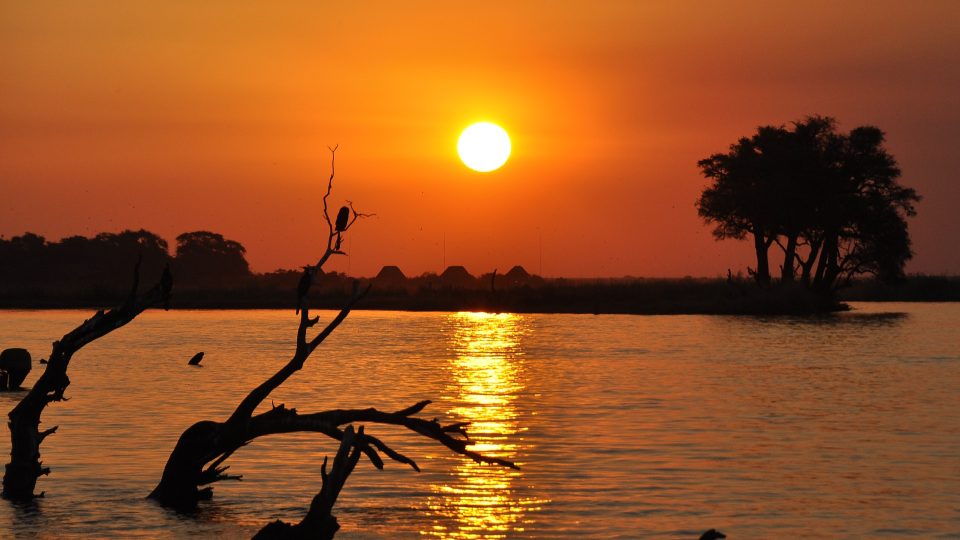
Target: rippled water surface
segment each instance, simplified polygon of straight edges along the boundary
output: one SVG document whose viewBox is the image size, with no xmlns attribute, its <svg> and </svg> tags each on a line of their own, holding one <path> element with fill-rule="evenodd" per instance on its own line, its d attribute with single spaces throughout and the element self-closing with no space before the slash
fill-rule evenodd
<svg viewBox="0 0 960 540">
<path fill-rule="evenodd" d="M 960 304 L 857 304 L 854 312 L 815 318 L 766 318 L 703 316 L 624 316 L 355 312 L 316 352 L 303 369 L 270 397 L 304 413 L 338 407 L 404 408 L 424 398 L 436 401 L 422 415 L 470 422 L 477 450 L 518 461 L 521 471 L 475 463 L 396 428 L 372 425 L 366 428 L 420 463 L 421 474 L 394 462 L 381 472 L 362 460 L 334 509 L 343 528 L 337 538 L 418 538 L 695 537 L 714 526 L 734 538 L 960 536 Z M 281 366 L 292 353 L 297 320 L 292 311 L 152 311 L 77 353 L 70 366 L 69 401 L 52 405 L 44 415 L 44 426 L 62 426 L 42 447 L 43 461 L 53 472 L 37 484 L 47 495 L 30 508 L 0 502 L 0 537 L 248 537 L 272 519 L 299 520 L 320 485 L 320 462 L 337 449 L 330 440 L 315 434 L 263 437 L 231 457 L 231 472 L 243 474 L 243 482 L 221 482 L 196 516 L 179 516 L 145 500 L 180 432 L 199 419 L 224 420 L 245 394 Z M 50 343 L 90 315 L 84 311 L 0 311 L 0 347 L 28 347 L 36 361 L 48 354 Z M 0 394 L 0 406 L 9 411 L 23 393 Z M 206 351 L 202 369 L 185 365 L 196 351 Z M 35 381 L 42 367 L 36 363 L 27 383 Z M 4 434 L 0 447 L 5 458 L 10 439 Z"/>
</svg>

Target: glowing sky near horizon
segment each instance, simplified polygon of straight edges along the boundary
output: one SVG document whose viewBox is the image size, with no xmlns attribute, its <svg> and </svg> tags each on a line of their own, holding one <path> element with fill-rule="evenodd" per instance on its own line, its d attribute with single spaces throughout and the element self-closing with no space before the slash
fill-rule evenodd
<svg viewBox="0 0 960 540">
<path fill-rule="evenodd" d="M 172 241 L 181 232 L 208 229 L 243 243 L 255 271 L 298 267 L 316 258 L 325 225 L 318 211 L 330 165 L 327 145 L 339 144 L 334 205 L 349 199 L 362 211 L 377 215 L 354 226 L 344 245 L 351 254 L 330 267 L 356 275 L 374 275 L 382 265 L 396 264 L 409 275 L 441 270 L 442 264 L 462 264 L 475 274 L 520 264 L 549 276 L 714 276 L 751 265 L 748 243 L 715 242 L 692 206 L 705 181 L 698 175 L 697 160 L 719 151 L 762 124 L 782 124 L 812 113 L 836 116 L 842 129 L 873 123 L 888 132 L 888 146 L 904 170 L 903 182 L 925 196 L 910 224 L 916 254 L 907 271 L 960 274 L 960 253 L 942 240 L 960 235 L 960 181 L 960 7 L 954 2 L 820 2 L 786 5 L 757 2 L 485 2 L 481 4 L 368 2 L 328 5 L 306 2 L 0 2 L 0 234 L 9 237 L 29 230 L 51 238 L 143 227 Z M 481 176 L 461 165 L 455 143 L 463 127 L 485 119 L 507 128 L 515 148 L 507 168 Z"/>
</svg>

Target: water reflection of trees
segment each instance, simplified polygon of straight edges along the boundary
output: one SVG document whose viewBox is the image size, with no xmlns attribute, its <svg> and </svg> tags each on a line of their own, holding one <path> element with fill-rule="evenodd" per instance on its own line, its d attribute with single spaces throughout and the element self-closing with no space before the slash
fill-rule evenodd
<svg viewBox="0 0 960 540">
<path fill-rule="evenodd" d="M 487 455 L 513 460 L 530 450 L 524 443 L 519 404 L 525 386 L 522 341 L 527 330 L 527 320 L 520 314 L 455 313 L 448 318 L 447 332 L 450 355 L 449 368 L 452 377 L 448 397 L 452 404 L 450 415 L 469 421 L 471 436 L 476 443 L 472 448 Z M 513 531 L 522 531 L 526 514 L 538 510 L 544 501 L 520 495 L 522 471 L 481 465 L 463 458 L 451 472 L 446 482 L 432 486 L 434 494 L 427 503 L 435 517 L 431 528 L 422 534 L 444 538 L 501 538 Z"/>
<path fill-rule="evenodd" d="M 909 319 L 909 314 L 901 312 L 876 312 L 872 313 L 852 312 L 840 312 L 819 315 L 801 316 L 763 316 L 749 317 L 735 316 L 731 318 L 745 324 L 752 324 L 756 321 L 766 324 L 780 324 L 799 327 L 812 326 L 832 327 L 841 326 L 864 327 L 894 327 L 900 325 Z"/>
</svg>

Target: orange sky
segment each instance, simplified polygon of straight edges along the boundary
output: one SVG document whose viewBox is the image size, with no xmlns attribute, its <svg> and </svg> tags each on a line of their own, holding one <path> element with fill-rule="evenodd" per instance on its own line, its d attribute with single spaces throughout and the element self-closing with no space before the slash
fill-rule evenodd
<svg viewBox="0 0 960 540">
<path fill-rule="evenodd" d="M 409 275 L 438 270 L 445 264 L 462 264 L 475 274 L 520 264 L 533 271 L 550 276 L 714 276 L 752 263 L 747 243 L 715 242 L 692 206 L 703 185 L 695 161 L 726 147 L 761 124 L 784 123 L 812 113 L 836 116 L 845 130 L 868 122 L 888 131 L 888 146 L 904 169 L 904 182 L 925 196 L 911 225 L 916 254 L 907 271 L 960 274 L 960 217 L 960 3 L 806 2 L 796 6 L 767 2 L 430 2 L 1 2 L 0 6 L 0 233 L 8 237 L 32 230 L 49 238 L 144 227 L 172 241 L 181 232 L 206 228 L 241 242 L 255 271 L 299 266 L 317 258 L 324 228 L 319 209 L 329 163 L 326 145 L 340 143 L 334 205 L 347 199 L 378 217 L 356 224 L 346 244 L 351 254 L 328 268 L 371 276 L 384 264 L 397 264 Z M 506 167 L 494 173 L 478 174 L 461 165 L 454 150 L 460 130 L 477 119 L 498 122 L 510 132 L 515 150 Z"/>
</svg>

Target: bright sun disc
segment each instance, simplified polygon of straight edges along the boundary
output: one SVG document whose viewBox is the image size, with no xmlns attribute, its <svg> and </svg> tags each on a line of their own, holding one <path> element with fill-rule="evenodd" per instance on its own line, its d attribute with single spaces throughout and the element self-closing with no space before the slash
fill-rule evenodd
<svg viewBox="0 0 960 540">
<path fill-rule="evenodd" d="M 489 172 L 500 168 L 507 160 L 511 152 L 511 141 L 506 131 L 495 124 L 487 122 L 480 122 L 467 127 L 460 136 L 457 147 L 458 153 L 461 159 L 466 166 L 478 172 Z"/>
</svg>

